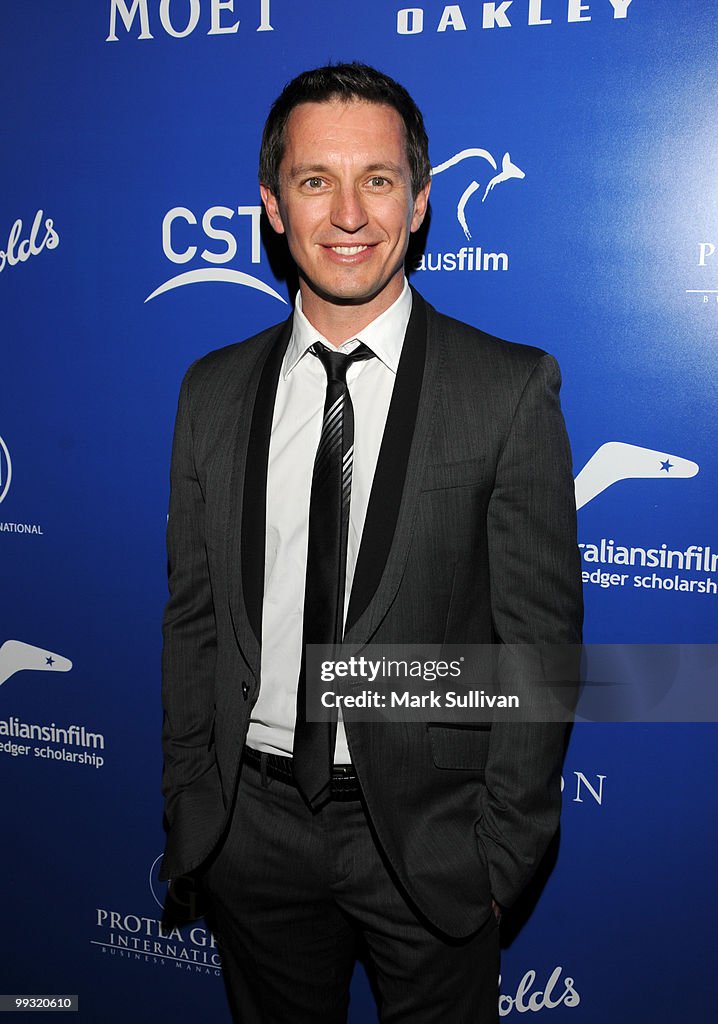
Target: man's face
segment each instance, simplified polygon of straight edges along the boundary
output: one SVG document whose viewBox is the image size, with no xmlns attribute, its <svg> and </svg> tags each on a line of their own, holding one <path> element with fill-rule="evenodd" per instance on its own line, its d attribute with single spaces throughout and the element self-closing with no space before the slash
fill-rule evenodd
<svg viewBox="0 0 718 1024">
<path fill-rule="evenodd" d="M 286 128 L 286 147 L 280 167 L 280 199 L 262 185 L 262 197 L 272 228 L 286 234 L 290 252 L 298 267 L 304 312 L 315 325 L 337 306 L 361 306 L 366 323 L 382 312 L 400 295 L 403 285 L 403 267 L 410 234 L 420 226 L 426 212 L 429 184 L 413 199 L 403 123 L 399 114 L 388 105 L 360 101 L 299 104 L 291 113 Z"/>
</svg>

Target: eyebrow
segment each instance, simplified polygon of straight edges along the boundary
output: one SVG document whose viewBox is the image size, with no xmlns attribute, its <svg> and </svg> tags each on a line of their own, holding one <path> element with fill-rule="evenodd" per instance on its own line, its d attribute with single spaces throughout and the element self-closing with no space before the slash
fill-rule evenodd
<svg viewBox="0 0 718 1024">
<path fill-rule="evenodd" d="M 288 176 L 290 180 L 305 175 L 332 173 L 331 168 L 324 164 L 306 163 L 294 165 L 290 170 Z M 361 174 L 369 174 L 379 172 L 388 172 L 398 177 L 404 178 L 404 172 L 401 167 L 390 162 L 375 162 L 361 169 Z"/>
</svg>

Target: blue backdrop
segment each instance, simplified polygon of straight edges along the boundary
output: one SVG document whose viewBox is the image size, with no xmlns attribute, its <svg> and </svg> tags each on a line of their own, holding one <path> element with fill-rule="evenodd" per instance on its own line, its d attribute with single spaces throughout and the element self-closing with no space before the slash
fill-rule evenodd
<svg viewBox="0 0 718 1024">
<path fill-rule="evenodd" d="M 159 625 L 166 592 L 164 542 L 171 433 L 180 378 L 192 359 L 286 317 L 291 296 L 273 274 L 261 240 L 255 161 L 268 102 L 298 70 L 332 60 L 359 59 L 381 67 L 407 85 L 425 113 L 435 170 L 427 244 L 411 282 L 441 310 L 506 338 L 540 345 L 558 356 L 577 475 L 589 642 L 713 643 L 718 585 L 716 377 L 718 310 L 718 217 L 716 211 L 716 15 L 713 0 L 510 0 L 494 3 L 291 3 L 286 0 L 4 0 L 0 9 L 0 47 L 4 84 L 0 210 L 1 397 L 0 406 L 0 748 L 3 879 L 1 993 L 79 993 L 81 1018 L 90 1022 L 227 1020 L 216 950 L 202 922 L 176 933 L 159 925 L 164 887 L 155 881 L 161 851 Z M 538 903 L 538 886 L 508 922 L 502 972 L 501 1015 L 584 1023 L 707 1020 L 713 1013 L 717 745 L 714 725 L 594 725 L 576 726 L 566 760 L 562 834 Z M 367 983 L 359 971 L 353 987 L 352 1024 L 377 1020 Z"/>
</svg>

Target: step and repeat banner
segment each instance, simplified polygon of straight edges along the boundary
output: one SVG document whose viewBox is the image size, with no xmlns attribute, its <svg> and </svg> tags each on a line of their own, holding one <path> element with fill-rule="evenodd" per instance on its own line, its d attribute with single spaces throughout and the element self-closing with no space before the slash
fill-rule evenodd
<svg viewBox="0 0 718 1024">
<path fill-rule="evenodd" d="M 563 402 L 574 453 L 587 614 L 586 640 L 603 644 L 710 644 L 715 641 L 718 582 L 716 375 L 718 359 L 717 19 L 714 0 L 481 0 L 296 4 L 281 0 L 1 0 L 0 21 L 3 82 L 0 182 L 0 566 L 0 770 L 2 781 L 2 901 L 0 994 L 78 994 L 80 1018 L 92 1023 L 227 1021 L 218 950 L 201 917 L 182 928 L 162 919 L 168 888 L 157 880 L 163 844 L 160 793 L 160 621 L 166 594 L 165 530 L 170 446 L 179 382 L 191 360 L 287 317 L 293 298 L 265 247 L 256 172 L 260 133 L 270 102 L 297 71 L 333 60 L 362 59 L 405 83 L 426 115 L 434 174 L 429 231 L 410 280 L 438 309 L 505 338 L 541 346 L 557 356 L 563 371 Z M 671 1024 L 713 1017 L 716 896 L 718 734 L 712 724 L 690 724 L 576 724 L 565 762 L 562 832 L 536 885 L 506 921 L 500 1013 L 510 1020 Z M 351 1024 L 376 1022 L 374 1002 L 361 967 L 353 982 Z M 168 901 L 192 915 L 197 897 L 178 879 Z"/>
</svg>

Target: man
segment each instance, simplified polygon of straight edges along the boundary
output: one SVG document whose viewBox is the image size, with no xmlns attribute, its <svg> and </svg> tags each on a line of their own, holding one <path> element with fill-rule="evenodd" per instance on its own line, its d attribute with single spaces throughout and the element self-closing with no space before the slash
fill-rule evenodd
<svg viewBox="0 0 718 1024">
<path fill-rule="evenodd" d="M 275 102 L 265 127 L 260 160 L 261 195 L 270 224 L 286 241 L 300 277 L 296 309 L 288 322 L 202 359 L 191 368 L 182 386 L 174 446 L 168 539 L 171 595 L 165 618 L 164 700 L 165 710 L 166 877 L 197 871 L 209 901 L 235 1021 L 269 1024 L 335 1024 L 346 1019 L 349 983 L 360 939 L 369 952 L 384 1024 L 481 1024 L 497 1018 L 498 918 L 530 878 L 557 826 L 564 728 L 556 725 L 526 724 L 462 727 L 349 721 L 322 725 L 306 720 L 304 646 L 314 642 L 381 643 L 572 644 L 580 640 L 581 604 L 570 457 L 558 400 L 559 375 L 554 359 L 537 349 L 507 344 L 436 313 L 404 280 L 408 240 L 426 217 L 431 168 L 422 116 L 404 88 L 376 70 L 357 64 L 322 68 L 297 76 Z"/>
</svg>

